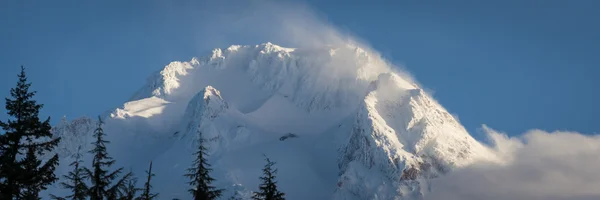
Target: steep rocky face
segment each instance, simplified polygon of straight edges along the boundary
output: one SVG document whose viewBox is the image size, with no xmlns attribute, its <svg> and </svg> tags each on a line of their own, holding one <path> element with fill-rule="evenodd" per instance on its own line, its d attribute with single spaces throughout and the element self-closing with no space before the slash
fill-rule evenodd
<svg viewBox="0 0 600 200">
<path fill-rule="evenodd" d="M 314 49 L 291 49 L 268 43 L 254 46 L 232 46 L 226 49 L 215 49 L 211 55 L 186 62 L 173 62 L 149 78 L 146 84 L 132 98 L 107 116 L 105 129 L 111 142 L 109 149 L 121 165 L 128 166 L 137 174 L 142 174 L 149 161 L 153 159 L 158 174 L 169 174 L 158 178 L 156 188 L 166 198 L 188 199 L 183 176 L 200 137 L 206 140 L 211 153 L 219 186 L 225 188 L 234 188 L 245 200 L 257 186 L 263 154 L 271 155 L 280 165 L 280 183 L 290 199 L 418 199 L 430 191 L 429 180 L 479 159 L 493 159 L 487 149 L 472 138 L 454 117 L 407 77 L 395 72 L 392 67 L 375 53 L 354 46 L 326 47 Z M 80 145 L 87 150 L 95 124 L 91 119 L 84 118 L 70 122 L 63 121 L 52 131 L 63 138 L 60 149 L 62 157 L 68 156 Z"/>
<path fill-rule="evenodd" d="M 427 180 L 441 175 L 458 166 L 466 165 L 475 159 L 484 158 L 489 156 L 486 149 L 473 139 L 459 123 L 450 114 L 415 85 L 406 82 L 394 74 L 383 74 L 371 85 L 371 91 L 367 94 L 356 115 L 353 128 L 347 140 L 339 149 L 340 155 L 338 162 L 341 174 L 335 198 L 346 199 L 353 197 L 359 199 L 388 199 L 419 198 L 428 192 Z"/>
<path fill-rule="evenodd" d="M 59 154 L 60 157 L 68 157 L 75 153 L 78 148 L 80 147 L 85 150 L 92 141 L 87 139 L 92 135 L 96 127 L 96 121 L 86 117 L 77 118 L 69 121 L 64 116 L 57 125 L 53 126 L 51 131 L 55 137 L 61 137 L 61 141 L 58 146 L 56 150 Z"/>
</svg>

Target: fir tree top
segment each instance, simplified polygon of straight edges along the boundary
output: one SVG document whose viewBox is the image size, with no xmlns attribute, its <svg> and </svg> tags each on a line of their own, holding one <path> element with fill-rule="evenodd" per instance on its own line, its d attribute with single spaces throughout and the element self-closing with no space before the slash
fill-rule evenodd
<svg viewBox="0 0 600 200">
<path fill-rule="evenodd" d="M 128 173 L 111 186 L 112 182 L 117 179 L 122 172 L 124 168 L 119 168 L 116 170 L 109 173 L 109 169 L 116 161 L 108 155 L 106 145 L 110 142 L 104 139 L 105 134 L 102 127 L 103 123 L 102 119 L 98 116 L 98 126 L 94 132 L 94 136 L 97 140 L 92 143 L 94 145 L 94 149 L 90 150 L 89 153 L 93 154 L 92 169 L 85 168 L 86 176 L 88 176 L 91 181 L 91 186 L 89 190 L 90 200 L 103 200 L 104 198 L 113 199 L 117 199 L 118 196 L 123 196 L 124 191 L 127 187 L 127 181 L 131 178 L 132 174 Z"/>
<path fill-rule="evenodd" d="M 149 168 L 146 172 L 147 176 L 147 180 L 145 184 L 144 183 L 144 188 L 141 197 L 140 196 L 139 200 L 150 200 L 154 199 L 158 197 L 158 194 L 155 194 L 151 193 L 152 186 L 151 185 L 151 178 L 155 176 L 154 172 L 153 174 L 152 171 L 152 162 L 150 162 L 150 164 Z"/>
<path fill-rule="evenodd" d="M 86 200 L 88 189 L 89 189 L 85 182 L 86 177 L 84 169 L 79 165 L 83 162 L 81 158 L 82 156 L 80 152 L 82 146 L 79 146 L 76 154 L 72 155 L 73 161 L 69 166 L 73 166 L 73 171 L 70 172 L 62 177 L 69 181 L 61 182 L 60 184 L 62 188 L 70 190 L 72 193 L 64 198 L 58 197 L 51 195 L 52 198 L 57 199 Z"/>
<path fill-rule="evenodd" d="M 191 179 L 189 183 L 193 188 L 188 191 L 193 195 L 195 200 L 210 200 L 219 198 L 221 196 L 223 189 L 218 189 L 210 184 L 215 180 L 210 175 L 211 170 L 210 165 L 207 161 L 208 156 L 206 147 L 204 145 L 204 140 L 200 138 L 199 143 L 198 151 L 194 155 L 197 157 L 193 163 L 192 167 L 188 168 L 188 173 L 184 175 Z"/>
<path fill-rule="evenodd" d="M 271 161 L 265 154 L 264 156 L 267 163 L 263 169 L 263 173 L 264 175 L 259 178 L 263 181 L 259 186 L 259 192 L 254 192 L 253 199 L 258 200 L 283 200 L 285 195 L 285 194 L 277 189 L 277 181 L 275 180 L 277 171 L 277 169 L 273 169 L 275 162 Z"/>
</svg>

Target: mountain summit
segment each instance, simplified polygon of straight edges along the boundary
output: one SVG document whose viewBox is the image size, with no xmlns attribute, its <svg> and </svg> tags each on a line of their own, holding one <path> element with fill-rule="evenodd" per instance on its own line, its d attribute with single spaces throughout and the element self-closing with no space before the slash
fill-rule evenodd
<svg viewBox="0 0 600 200">
<path fill-rule="evenodd" d="M 132 169 L 135 174 L 142 174 L 148 163 L 153 160 L 156 175 L 154 188 L 166 199 L 189 199 L 184 172 L 192 161 L 198 138 L 204 138 L 211 155 L 209 159 L 213 166 L 217 186 L 226 189 L 225 198 L 234 195 L 247 200 L 258 187 L 264 153 L 277 163 L 280 188 L 291 199 L 419 199 L 431 190 L 430 180 L 480 159 L 495 159 L 490 150 L 473 139 L 458 121 L 408 77 L 399 73 L 376 53 L 351 45 L 301 49 L 287 48 L 268 43 L 251 46 L 235 46 L 213 50 L 211 55 L 186 62 L 173 62 L 149 78 L 146 84 L 123 105 L 105 116 L 107 139 L 113 141 L 108 148 L 117 161 L 117 165 Z M 69 138 L 60 145 L 61 166 L 56 173 L 66 173 L 70 154 L 74 153 L 80 144 L 85 149 L 91 148 L 87 143 L 78 143 L 91 140 L 92 120 L 85 118 L 70 122 L 62 121 L 54 130 L 54 134 Z M 50 192 L 61 193 L 57 187 Z"/>
</svg>

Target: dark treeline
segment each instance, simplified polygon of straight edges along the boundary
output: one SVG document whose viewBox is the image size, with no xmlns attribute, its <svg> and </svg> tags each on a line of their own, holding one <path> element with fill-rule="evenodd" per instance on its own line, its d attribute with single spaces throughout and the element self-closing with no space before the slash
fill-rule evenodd
<svg viewBox="0 0 600 200">
<path fill-rule="evenodd" d="M 9 118 L 4 121 L 0 121 L 1 130 L 0 135 L 0 200 L 40 200 L 40 192 L 46 190 L 48 186 L 58 181 L 55 171 L 59 164 L 58 155 L 53 151 L 60 142 L 60 138 L 54 138 L 51 132 L 50 119 L 40 120 L 39 113 L 43 105 L 38 103 L 33 99 L 36 93 L 30 90 L 31 83 L 27 79 L 25 68 L 21 67 L 17 85 L 10 90 L 10 97 L 6 98 L 5 107 Z M 50 195 L 51 199 L 68 200 L 147 200 L 159 199 L 159 194 L 152 191 L 152 179 L 155 175 L 152 169 L 152 161 L 145 173 L 143 188 L 136 187 L 138 180 L 132 172 L 125 173 L 121 167 L 111 171 L 111 167 L 117 162 L 108 154 L 107 146 L 110 142 L 105 137 L 102 120 L 99 116 L 97 127 L 94 132 L 93 148 L 87 152 L 92 156 L 91 166 L 83 166 L 83 158 L 81 146 L 72 157 L 74 161 L 70 163 L 71 171 L 62 177 L 63 181 L 59 183 L 60 187 L 70 192 L 67 196 L 60 196 Z M 209 200 L 221 198 L 224 190 L 217 188 L 211 184 L 215 179 L 210 176 L 211 168 L 207 160 L 208 156 L 204 141 L 200 138 L 195 160 L 184 175 L 189 179 L 190 192 L 195 200 Z M 277 189 L 277 181 L 275 181 L 277 170 L 273 168 L 275 163 L 265 156 L 266 164 L 263 170 L 264 175 L 259 178 L 262 182 L 251 198 L 258 200 L 283 200 L 285 195 Z M 169 199 L 167 196 L 160 199 Z"/>
</svg>

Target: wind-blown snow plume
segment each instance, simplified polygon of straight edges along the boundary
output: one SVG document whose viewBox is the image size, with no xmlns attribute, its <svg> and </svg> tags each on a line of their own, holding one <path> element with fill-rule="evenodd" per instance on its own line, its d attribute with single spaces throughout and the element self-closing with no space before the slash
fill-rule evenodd
<svg viewBox="0 0 600 200">
<path fill-rule="evenodd" d="M 338 45 L 345 44 L 351 41 L 358 42 L 355 37 L 350 37 L 348 33 L 343 33 L 306 4 L 287 0 L 279 1 L 272 0 L 238 1 L 224 0 L 226 1 L 194 1 L 185 3 L 161 2 L 155 3 L 162 8 L 160 15 L 180 17 L 177 19 L 185 22 L 186 30 L 194 32 L 197 37 L 191 40 L 200 47 L 211 48 L 234 44 L 243 44 L 248 42 L 259 43 L 270 41 L 282 45 L 302 48 L 313 47 L 319 47 L 323 45 Z"/>
<path fill-rule="evenodd" d="M 192 32 L 195 37 L 190 39 L 190 43 L 193 43 L 196 49 L 204 54 L 206 50 L 218 47 L 224 48 L 234 44 L 255 44 L 269 42 L 283 46 L 306 49 L 319 48 L 326 46 L 341 46 L 348 45 L 357 46 L 373 55 L 380 55 L 377 51 L 373 50 L 367 42 L 329 22 L 326 16 L 313 9 L 308 5 L 302 2 L 285 0 L 281 1 L 272 0 L 238 1 L 224 0 L 226 1 L 183 1 L 186 3 L 178 3 L 167 1 L 153 2 L 161 9 L 159 14 L 169 17 L 175 16 L 177 20 L 188 32 Z M 410 78 L 407 72 L 397 72 L 406 78 Z M 399 65 L 393 67 L 399 70 Z"/>
</svg>

